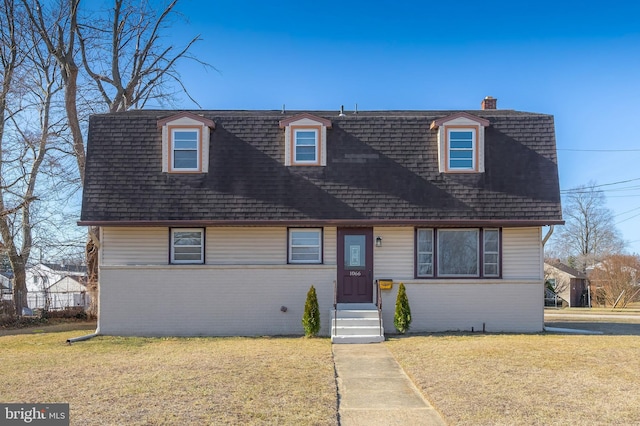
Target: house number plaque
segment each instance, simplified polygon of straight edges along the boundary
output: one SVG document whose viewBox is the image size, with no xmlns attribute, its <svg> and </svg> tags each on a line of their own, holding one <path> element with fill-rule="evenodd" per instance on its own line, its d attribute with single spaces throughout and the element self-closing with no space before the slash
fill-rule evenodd
<svg viewBox="0 0 640 426">
<path fill-rule="evenodd" d="M 360 271 L 351 271 L 349 272 L 350 276 L 361 276 L 362 274 L 362 272 Z"/>
</svg>

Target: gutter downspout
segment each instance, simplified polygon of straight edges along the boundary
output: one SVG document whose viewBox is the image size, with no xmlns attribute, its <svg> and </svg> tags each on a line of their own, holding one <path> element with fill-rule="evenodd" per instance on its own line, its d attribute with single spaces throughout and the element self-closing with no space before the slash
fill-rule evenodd
<svg viewBox="0 0 640 426">
<path fill-rule="evenodd" d="M 100 328 L 100 320 L 98 316 L 97 326 L 96 330 L 94 333 L 83 336 L 67 339 L 66 342 L 69 345 L 76 342 L 85 341 L 90 339 L 101 335 Z"/>
<path fill-rule="evenodd" d="M 554 229 L 554 225 L 550 225 L 549 230 L 545 236 L 542 241 L 542 245 L 544 249 L 544 246 L 549 239 L 553 233 Z"/>
</svg>

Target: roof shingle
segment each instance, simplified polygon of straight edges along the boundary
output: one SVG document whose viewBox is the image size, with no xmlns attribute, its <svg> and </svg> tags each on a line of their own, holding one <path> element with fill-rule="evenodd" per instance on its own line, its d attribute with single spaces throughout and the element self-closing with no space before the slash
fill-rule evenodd
<svg viewBox="0 0 640 426">
<path fill-rule="evenodd" d="M 194 222 L 215 223 L 230 221 L 262 222 L 287 221 L 449 222 L 474 223 L 495 221 L 546 224 L 562 222 L 561 213 L 553 117 L 549 115 L 502 110 L 466 111 L 491 122 L 485 131 L 485 174 L 443 174 L 438 171 L 436 130 L 429 129 L 432 122 L 458 111 L 397 111 L 361 112 L 340 117 L 334 112 L 309 111 L 312 115 L 332 120 L 332 128 L 327 131 L 327 167 L 284 167 L 284 133 L 278 122 L 301 112 L 282 113 L 275 111 L 196 111 L 202 116 L 215 122 L 216 126 L 211 134 L 209 172 L 205 174 L 169 174 L 161 172 L 162 140 L 156 121 L 177 112 L 143 110 L 92 116 L 90 124 L 81 224 Z"/>
</svg>

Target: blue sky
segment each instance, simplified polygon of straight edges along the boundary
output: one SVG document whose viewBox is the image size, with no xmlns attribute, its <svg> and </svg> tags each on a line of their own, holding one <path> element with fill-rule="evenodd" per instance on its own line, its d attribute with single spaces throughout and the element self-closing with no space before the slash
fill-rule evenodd
<svg viewBox="0 0 640 426">
<path fill-rule="evenodd" d="M 467 1 L 445 2 L 407 1 L 337 1 L 333 2 L 277 1 L 180 1 L 179 8 L 188 22 L 176 22 L 170 35 L 175 44 L 185 43 L 190 36 L 200 34 L 203 40 L 193 47 L 193 55 L 217 68 L 218 72 L 204 69 L 195 63 L 182 63 L 179 68 L 184 84 L 204 109 L 267 109 L 324 110 L 353 109 L 356 103 L 360 110 L 402 109 L 478 109 L 482 98 L 488 95 L 498 98 L 498 108 L 545 113 L 555 115 L 561 189 L 565 190 L 593 181 L 600 185 L 640 178 L 640 143 L 635 133 L 640 112 L 640 3 L 629 1 L 590 2 L 556 1 Z M 640 252 L 640 180 L 605 187 L 608 207 L 612 209 L 630 252 Z M 194 107 L 187 102 L 179 107 Z"/>
</svg>

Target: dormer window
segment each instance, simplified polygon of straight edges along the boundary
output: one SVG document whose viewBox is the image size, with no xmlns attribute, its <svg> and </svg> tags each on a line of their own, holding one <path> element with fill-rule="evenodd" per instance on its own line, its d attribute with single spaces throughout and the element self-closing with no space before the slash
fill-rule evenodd
<svg viewBox="0 0 640 426">
<path fill-rule="evenodd" d="M 329 120 L 306 113 L 302 113 L 284 120 L 280 121 L 280 127 L 285 129 L 285 166 L 326 166 L 326 130 L 332 126 Z"/>
<path fill-rule="evenodd" d="M 307 163 L 312 164 L 318 164 L 318 130 L 316 129 L 294 128 L 295 141 L 294 146 L 294 163 L 299 164 Z"/>
<path fill-rule="evenodd" d="M 171 171 L 200 171 L 201 157 L 201 153 L 202 149 L 201 144 L 200 129 L 194 128 L 171 128 Z"/>
<path fill-rule="evenodd" d="M 477 144 L 476 141 L 477 137 L 475 128 L 447 128 L 447 161 L 449 170 L 475 171 L 477 161 L 476 148 Z"/>
<path fill-rule="evenodd" d="M 438 149 L 439 169 L 440 173 L 484 173 L 484 130 L 489 124 L 488 120 L 466 113 L 462 112 L 436 120 L 431 125 L 432 129 L 438 129 Z"/>
<path fill-rule="evenodd" d="M 187 112 L 182 112 L 158 121 L 158 125 L 162 130 L 162 171 L 170 173 L 208 173 L 210 130 L 215 128 L 214 122 L 201 116 Z"/>
</svg>

